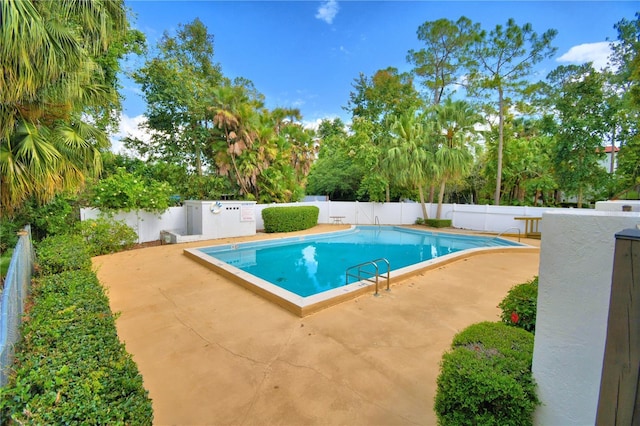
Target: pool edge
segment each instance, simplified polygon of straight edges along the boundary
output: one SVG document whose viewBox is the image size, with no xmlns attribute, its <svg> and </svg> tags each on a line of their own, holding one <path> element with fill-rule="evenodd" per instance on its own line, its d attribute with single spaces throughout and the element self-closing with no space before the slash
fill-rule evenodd
<svg viewBox="0 0 640 426">
<path fill-rule="evenodd" d="M 367 281 L 361 281 L 314 295 L 306 297 L 299 296 L 205 254 L 194 248 L 188 248 L 183 250 L 182 254 L 248 290 L 302 318 L 327 308 L 356 298 L 368 293 L 374 294 L 375 284 Z M 394 284 L 415 275 L 435 269 L 460 260 L 484 254 L 512 252 L 517 251 L 526 253 L 539 252 L 539 247 L 524 245 L 522 246 L 484 247 L 461 251 L 433 259 L 393 271 L 390 275 L 390 283 Z M 382 280 L 380 288 L 386 286 Z"/>
</svg>

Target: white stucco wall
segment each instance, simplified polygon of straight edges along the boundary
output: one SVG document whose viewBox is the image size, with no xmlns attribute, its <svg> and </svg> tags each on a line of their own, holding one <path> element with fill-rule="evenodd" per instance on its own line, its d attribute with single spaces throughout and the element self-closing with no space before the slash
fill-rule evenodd
<svg viewBox="0 0 640 426">
<path fill-rule="evenodd" d="M 121 212 L 113 215 L 113 219 L 124 222 L 138 232 L 138 243 L 158 240 L 160 237 L 160 231 L 167 229 L 179 229 L 184 228 L 185 218 L 185 209 L 182 207 L 171 207 L 160 215 L 143 211 L 131 212 Z M 96 219 L 102 216 L 100 210 L 93 208 L 80 208 L 80 220 Z"/>
<path fill-rule="evenodd" d="M 595 209 L 599 211 L 622 211 L 623 206 L 631 206 L 631 211 L 636 212 L 640 212 L 640 200 L 615 200 L 611 201 L 600 201 L 596 202 Z"/>
<path fill-rule="evenodd" d="M 615 234 L 623 229 L 634 228 L 640 224 L 640 214 L 576 209 L 571 211 L 558 212 L 548 211 L 543 214 L 544 230 L 541 243 L 538 304 L 533 362 L 533 374 L 538 386 L 538 395 L 542 403 L 535 413 L 535 424 L 540 425 L 593 425 L 595 421 L 605 343 L 615 241 Z"/>
</svg>

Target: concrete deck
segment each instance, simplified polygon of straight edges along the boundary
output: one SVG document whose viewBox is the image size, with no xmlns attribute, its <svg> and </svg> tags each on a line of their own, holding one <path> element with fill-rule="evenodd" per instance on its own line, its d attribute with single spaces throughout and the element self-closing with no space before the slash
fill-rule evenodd
<svg viewBox="0 0 640 426">
<path fill-rule="evenodd" d="M 113 311 L 122 313 L 117 321 L 118 333 L 139 366 L 154 406 L 154 423 L 158 425 L 304 425 L 314 424 L 375 425 L 432 425 L 436 423 L 433 405 L 440 359 L 455 333 L 475 322 L 499 319 L 497 305 L 511 287 L 538 274 L 539 253 L 535 252 L 503 253 L 477 255 L 400 281 L 380 297 L 366 295 L 302 318 L 296 316 L 187 258 L 182 254 L 183 248 L 276 237 L 258 234 L 254 237 L 160 246 L 93 258 L 98 276 L 107 289 Z M 320 225 L 310 232 L 326 232 L 343 226 Z M 523 240 L 527 244 L 539 245 L 539 241 Z"/>
</svg>

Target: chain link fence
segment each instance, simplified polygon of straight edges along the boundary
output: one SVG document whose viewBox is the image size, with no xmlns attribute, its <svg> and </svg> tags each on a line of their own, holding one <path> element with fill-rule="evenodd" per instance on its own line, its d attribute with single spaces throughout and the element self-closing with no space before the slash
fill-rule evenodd
<svg viewBox="0 0 640 426">
<path fill-rule="evenodd" d="M 20 329 L 25 301 L 28 295 L 33 270 L 34 258 L 34 252 L 31 240 L 31 231 L 28 225 L 19 234 L 19 239 L 12 256 L 2 292 L 2 298 L 0 306 L 0 387 L 4 387 L 8 382 L 14 357 L 15 346 L 20 337 Z"/>
</svg>

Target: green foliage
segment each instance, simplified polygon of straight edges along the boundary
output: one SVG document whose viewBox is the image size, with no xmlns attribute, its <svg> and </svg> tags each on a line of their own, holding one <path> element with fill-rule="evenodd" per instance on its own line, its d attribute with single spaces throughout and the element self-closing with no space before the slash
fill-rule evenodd
<svg viewBox="0 0 640 426">
<path fill-rule="evenodd" d="M 270 207 L 262 210 L 262 216 L 265 228 L 265 232 L 269 233 L 280 232 L 292 232 L 311 228 L 317 224 L 319 212 L 319 208 L 315 206 L 295 206 L 291 207 Z"/>
<path fill-rule="evenodd" d="M 582 207 L 583 201 L 590 199 L 595 189 L 605 187 L 607 171 L 598 164 L 606 156 L 600 146 L 606 135 L 605 114 L 605 100 L 604 91 L 606 84 L 604 76 L 596 71 L 591 64 L 560 66 L 547 76 L 550 85 L 549 100 L 557 116 L 556 141 L 553 158 L 555 172 L 560 186 L 567 195 L 575 195 L 577 199 L 577 208 Z"/>
<path fill-rule="evenodd" d="M 450 94 L 453 90 L 451 89 L 464 73 L 464 66 L 468 61 L 467 48 L 481 32 L 479 24 L 473 23 L 467 18 L 463 16 L 455 22 L 443 18 L 435 21 L 427 21 L 420 26 L 417 31 L 418 39 L 425 43 L 426 47 L 416 51 L 412 49 L 408 52 L 407 61 L 415 65 L 412 73 L 423 79 L 422 84 L 431 91 L 433 103 L 438 105 L 443 94 Z"/>
<path fill-rule="evenodd" d="M 452 350 L 443 356 L 440 375 L 437 380 L 437 392 L 435 400 L 435 409 L 440 425 L 533 425 L 532 417 L 534 409 L 539 403 L 535 391 L 535 385 L 531 372 L 531 364 L 533 349 L 533 335 L 523 330 L 499 323 L 483 322 L 469 327 L 454 337 Z"/>
<path fill-rule="evenodd" d="M 530 332 L 535 333 L 538 289 L 538 276 L 530 281 L 517 285 L 510 289 L 506 297 L 502 300 L 498 306 L 502 310 L 501 319 L 505 324 L 522 328 Z"/>
<path fill-rule="evenodd" d="M 91 270 L 91 260 L 90 251 L 83 238 L 79 235 L 60 234 L 48 237 L 39 242 L 36 247 L 38 266 L 41 274 L 45 275 L 58 273 L 75 270 Z"/>
<path fill-rule="evenodd" d="M 173 191 L 167 182 L 159 182 L 152 179 L 146 179 L 138 175 L 126 172 L 124 168 L 119 168 L 116 173 L 98 182 L 93 189 L 93 195 L 90 201 L 91 206 L 98 208 L 103 212 L 110 212 L 140 210 L 157 213 L 161 213 L 167 210 L 170 204 L 170 197 Z"/>
<path fill-rule="evenodd" d="M 1 254 L 0 255 L 0 277 L 5 277 L 7 274 L 10 264 L 14 249 L 10 248 L 12 249 L 8 249 Z"/>
<path fill-rule="evenodd" d="M 68 191 L 79 191 L 87 178 L 100 174 L 101 150 L 109 149 L 109 141 L 104 128 L 120 107 L 116 76 L 120 70 L 120 59 L 133 49 L 121 43 L 127 38 L 130 29 L 124 2 L 80 2 L 73 0 L 47 1 L 24 0 L 1 3 L 0 24 L 0 60 L 3 68 L 1 89 L 0 130 L 3 151 L 0 157 L 0 179 L 2 183 L 0 210 L 11 214 L 32 196 L 42 203 L 51 200 L 56 194 Z"/>
<path fill-rule="evenodd" d="M 138 238 L 136 231 L 122 221 L 118 221 L 102 218 L 94 220 L 86 220 L 81 222 L 78 226 L 78 231 L 86 243 L 88 250 L 90 256 L 94 256 L 118 252 L 132 247 L 137 242 Z"/>
<path fill-rule="evenodd" d="M 15 247 L 18 241 L 17 233 L 21 227 L 18 223 L 11 221 L 7 220 L 6 216 L 0 219 L 0 254 L 6 253 L 4 252 Z"/>
<path fill-rule="evenodd" d="M 331 200 L 358 200 L 357 193 L 360 182 L 365 174 L 360 162 L 355 160 L 358 151 L 351 144 L 354 138 L 349 138 L 346 132 L 344 123 L 338 118 L 333 120 L 323 120 L 320 124 L 318 131 L 321 142 L 317 160 L 313 164 L 309 173 L 306 190 L 307 194 L 320 195 L 329 195 Z"/>
<path fill-rule="evenodd" d="M 118 338 L 113 315 L 103 289 L 94 273 L 86 270 L 67 272 L 42 278 L 35 282 L 32 293 L 33 306 L 22 328 L 23 339 L 16 355 L 15 372 L 9 384 L 0 391 L 0 407 L 4 425 L 10 420 L 18 424 L 84 424 L 151 425 L 153 416 L 151 402 L 135 363 Z"/>
<path fill-rule="evenodd" d="M 30 212 L 31 222 L 34 226 L 33 232 L 37 234 L 47 236 L 68 233 L 71 228 L 79 221 L 79 214 L 74 205 L 76 198 L 71 196 L 58 195 L 49 202 L 41 206 L 37 206 L 31 207 Z"/>
<path fill-rule="evenodd" d="M 424 222 L 427 226 L 438 228 L 452 227 L 452 220 L 450 219 L 425 219 Z"/>
</svg>

